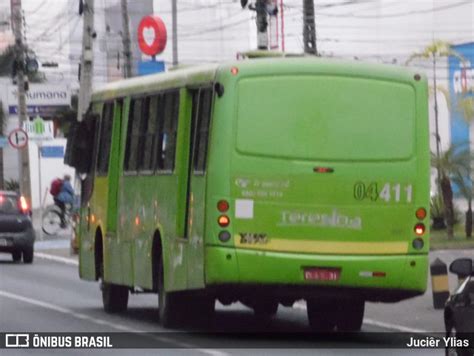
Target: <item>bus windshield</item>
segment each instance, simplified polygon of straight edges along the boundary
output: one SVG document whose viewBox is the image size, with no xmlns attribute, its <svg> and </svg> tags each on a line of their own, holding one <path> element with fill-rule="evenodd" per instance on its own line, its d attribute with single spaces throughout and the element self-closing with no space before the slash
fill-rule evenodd
<svg viewBox="0 0 474 356">
<path fill-rule="evenodd" d="M 238 88 L 237 123 L 237 135 L 236 148 L 241 154 L 257 155 L 305 160 L 360 161 L 395 160 L 407 160 L 413 156 L 415 137 L 415 91 L 410 85 L 397 82 L 366 78 L 316 75 L 306 76 L 288 75 L 275 77 L 264 76 L 241 79 Z"/>
</svg>

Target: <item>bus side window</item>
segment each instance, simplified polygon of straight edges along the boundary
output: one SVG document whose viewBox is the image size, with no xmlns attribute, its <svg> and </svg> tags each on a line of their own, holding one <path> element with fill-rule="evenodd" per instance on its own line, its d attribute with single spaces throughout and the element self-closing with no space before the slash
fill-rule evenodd
<svg viewBox="0 0 474 356">
<path fill-rule="evenodd" d="M 112 131 L 113 117 L 114 105 L 112 101 L 108 103 L 104 103 L 101 120 L 100 127 L 100 132 L 98 152 L 97 167 L 97 174 L 100 176 L 107 175 L 108 170 L 111 142 Z"/>
<path fill-rule="evenodd" d="M 126 148 L 124 162 L 124 171 L 128 172 L 133 171 L 137 171 L 137 159 L 139 138 L 140 132 L 140 121 L 142 110 L 142 98 L 134 98 L 131 102 L 131 106 L 129 112 L 129 117 L 127 131 Z"/>
<path fill-rule="evenodd" d="M 173 90 L 163 94 L 163 100 L 161 100 L 162 111 L 158 109 L 158 127 L 156 141 L 156 154 L 155 167 L 158 172 L 169 173 L 174 171 L 174 166 L 176 146 L 177 127 L 179 112 L 179 91 Z"/>
<path fill-rule="evenodd" d="M 144 127 L 143 146 L 143 158 L 142 162 L 141 169 L 147 171 L 153 171 L 154 167 L 154 162 L 155 158 L 154 155 L 156 143 L 156 136 L 158 121 L 157 123 L 158 113 L 158 106 L 159 100 L 163 97 L 160 95 L 156 95 L 150 98 L 147 107 L 147 119 L 146 130 Z"/>
<path fill-rule="evenodd" d="M 209 132 L 209 127 L 211 114 L 213 93 L 212 88 L 203 88 L 199 90 L 199 94 L 196 92 L 193 99 L 193 140 L 194 144 L 193 153 L 193 169 L 195 174 L 204 174 L 206 166 L 207 151 Z"/>
<path fill-rule="evenodd" d="M 149 122 L 150 97 L 146 97 L 142 99 L 141 112 L 139 122 L 138 132 L 137 155 L 137 162 L 136 167 L 138 171 L 145 171 L 149 169 L 146 165 L 145 158 L 145 145 L 146 141 Z"/>
</svg>

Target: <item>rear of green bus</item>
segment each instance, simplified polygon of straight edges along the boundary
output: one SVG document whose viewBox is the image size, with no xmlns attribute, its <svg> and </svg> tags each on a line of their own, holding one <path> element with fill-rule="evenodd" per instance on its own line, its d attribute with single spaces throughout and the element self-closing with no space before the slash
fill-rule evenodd
<svg viewBox="0 0 474 356">
<path fill-rule="evenodd" d="M 258 296 L 289 304 L 299 299 L 344 297 L 368 301 L 394 302 L 421 294 L 426 290 L 429 242 L 429 141 L 427 91 L 426 79 L 414 72 L 398 68 L 308 59 L 277 59 L 248 61 L 221 67 L 216 78 L 220 92 L 215 98 L 209 147 L 206 216 L 205 279 L 207 288 L 223 301 L 250 301 Z"/>
</svg>

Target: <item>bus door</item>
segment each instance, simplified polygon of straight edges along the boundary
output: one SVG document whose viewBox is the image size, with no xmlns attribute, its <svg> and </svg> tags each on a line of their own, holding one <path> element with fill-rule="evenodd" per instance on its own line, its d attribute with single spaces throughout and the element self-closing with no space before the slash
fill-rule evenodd
<svg viewBox="0 0 474 356">
<path fill-rule="evenodd" d="M 120 128 L 122 101 L 109 101 L 104 103 L 101 116 L 97 152 L 94 189 L 89 210 L 90 210 L 90 223 L 91 233 L 94 234 L 99 227 L 102 233 L 103 247 L 104 279 L 110 282 L 121 283 L 121 273 L 120 252 L 118 243 L 115 232 L 116 210 L 116 204 L 117 184 L 117 162 L 118 146 L 117 132 Z"/>
<path fill-rule="evenodd" d="M 202 288 L 204 285 L 204 248 L 205 240 L 204 236 L 206 177 L 206 165 L 207 149 L 209 134 L 209 126 L 211 115 L 213 93 L 213 89 L 209 86 L 191 90 L 192 100 L 192 106 L 190 134 L 188 177 L 185 216 L 185 237 L 189 242 L 187 252 L 188 284 L 188 288 Z"/>
</svg>

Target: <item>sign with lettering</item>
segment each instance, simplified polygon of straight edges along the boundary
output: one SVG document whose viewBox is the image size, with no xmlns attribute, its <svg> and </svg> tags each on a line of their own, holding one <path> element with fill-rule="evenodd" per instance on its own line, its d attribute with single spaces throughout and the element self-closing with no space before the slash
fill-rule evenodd
<svg viewBox="0 0 474 356">
<path fill-rule="evenodd" d="M 37 116 L 33 121 L 23 122 L 23 128 L 25 132 L 27 132 L 29 139 L 35 141 L 48 140 L 54 138 L 54 125 L 53 121 L 44 121 L 41 117 Z"/>
<path fill-rule="evenodd" d="M 65 105 L 69 106 L 71 103 L 71 96 L 69 88 L 65 85 L 37 84 L 31 84 L 26 94 L 26 99 L 27 105 L 35 106 L 44 105 Z M 16 86 L 10 85 L 8 90 L 7 105 L 18 105 L 18 94 Z"/>
</svg>

